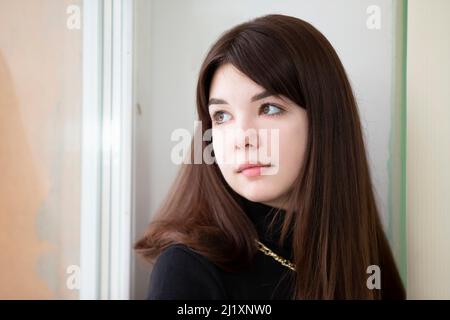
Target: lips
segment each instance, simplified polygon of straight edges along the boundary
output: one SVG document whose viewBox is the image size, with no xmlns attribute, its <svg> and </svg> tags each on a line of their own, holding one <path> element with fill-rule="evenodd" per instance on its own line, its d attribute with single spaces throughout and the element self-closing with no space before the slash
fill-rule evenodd
<svg viewBox="0 0 450 320">
<path fill-rule="evenodd" d="M 253 164 L 245 163 L 240 165 L 239 166 L 236 172 L 239 173 L 243 172 L 244 171 L 252 169 L 255 170 L 259 168 L 268 167 L 272 166 L 269 164 L 263 164 L 259 163 Z"/>
</svg>

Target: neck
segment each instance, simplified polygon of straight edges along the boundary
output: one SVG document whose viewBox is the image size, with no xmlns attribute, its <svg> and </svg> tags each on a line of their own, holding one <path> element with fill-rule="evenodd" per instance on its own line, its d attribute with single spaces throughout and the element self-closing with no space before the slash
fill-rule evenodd
<svg viewBox="0 0 450 320">
<path fill-rule="evenodd" d="M 279 197 L 275 199 L 268 201 L 261 201 L 261 203 L 265 204 L 265 205 L 273 207 L 278 209 L 287 210 L 288 197 L 285 193 L 285 195 Z"/>
<path fill-rule="evenodd" d="M 254 225 L 259 236 L 259 240 L 268 246 L 276 253 L 289 258 L 291 255 L 291 237 L 289 234 L 286 238 L 283 245 L 281 247 L 278 243 L 281 236 L 281 229 L 284 219 L 285 210 L 283 208 L 271 206 L 266 203 L 257 202 L 253 202 L 244 198 L 243 198 L 241 203 L 243 209 Z"/>
<path fill-rule="evenodd" d="M 267 206 L 269 206 L 279 210 L 287 210 L 287 206 L 285 204 L 278 201 L 271 201 L 267 202 L 260 202 L 263 204 Z"/>
</svg>

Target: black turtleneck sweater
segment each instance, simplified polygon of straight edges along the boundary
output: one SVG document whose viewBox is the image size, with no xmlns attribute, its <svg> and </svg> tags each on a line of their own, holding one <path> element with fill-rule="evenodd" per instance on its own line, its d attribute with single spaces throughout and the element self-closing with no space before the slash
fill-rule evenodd
<svg viewBox="0 0 450 320">
<path fill-rule="evenodd" d="M 292 270 L 258 250 L 253 265 L 247 271 L 235 272 L 226 272 L 201 255 L 184 245 L 180 244 L 168 246 L 158 257 L 151 272 L 148 293 L 148 299 L 169 300 L 232 299 L 255 300 L 290 299 L 292 292 Z M 244 200 L 241 204 L 248 216 L 254 224 L 258 233 L 260 241 L 278 255 L 292 261 L 292 254 L 290 238 L 287 238 L 286 244 L 281 247 L 277 245 L 282 219 L 277 219 L 272 232 L 268 233 L 268 228 L 274 214 L 275 208 L 259 203 Z"/>
</svg>

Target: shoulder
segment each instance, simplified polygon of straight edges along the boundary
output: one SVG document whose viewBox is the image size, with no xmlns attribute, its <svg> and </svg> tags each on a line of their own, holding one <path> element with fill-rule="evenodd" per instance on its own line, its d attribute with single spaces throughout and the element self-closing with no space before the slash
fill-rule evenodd
<svg viewBox="0 0 450 320">
<path fill-rule="evenodd" d="M 181 299 L 225 299 L 225 291 L 221 281 L 217 267 L 204 257 L 183 244 L 174 244 L 163 250 L 156 260 L 151 273 L 148 291 L 148 299 L 168 299 L 172 300 Z"/>
</svg>

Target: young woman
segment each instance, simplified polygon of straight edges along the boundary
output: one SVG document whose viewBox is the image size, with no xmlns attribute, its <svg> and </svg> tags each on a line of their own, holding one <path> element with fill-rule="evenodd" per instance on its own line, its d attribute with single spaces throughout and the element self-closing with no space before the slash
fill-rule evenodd
<svg viewBox="0 0 450 320">
<path fill-rule="evenodd" d="M 150 224 L 145 236 L 135 244 L 135 249 L 154 264 L 150 279 L 149 299 L 404 299 L 405 292 L 390 249 L 381 225 L 375 201 L 356 102 L 344 68 L 332 46 L 320 32 L 305 21 L 285 15 L 267 15 L 241 24 L 224 33 L 210 49 L 201 67 L 197 88 L 197 109 L 203 132 L 212 131 L 212 143 L 202 141 L 203 152 L 212 146 L 213 163 L 185 164 L 160 210 Z M 373 287 L 369 266 L 379 267 L 379 283 Z M 262 162 L 261 149 L 268 155 Z"/>
</svg>

